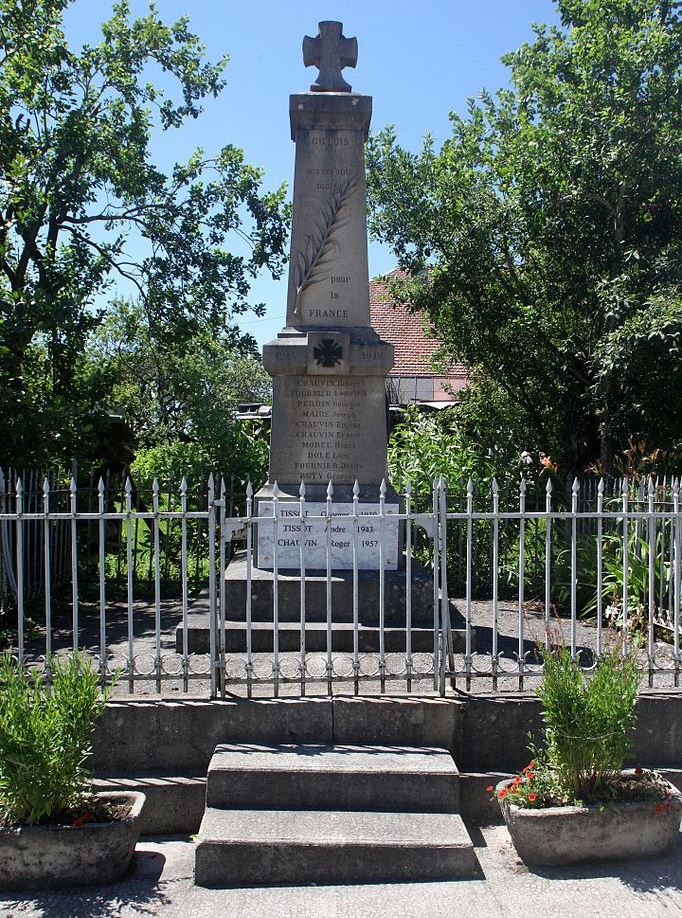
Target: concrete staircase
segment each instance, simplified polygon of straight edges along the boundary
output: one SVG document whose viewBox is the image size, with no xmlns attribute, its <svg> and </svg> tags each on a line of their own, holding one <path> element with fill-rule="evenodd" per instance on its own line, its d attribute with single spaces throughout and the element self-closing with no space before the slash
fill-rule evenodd
<svg viewBox="0 0 682 918">
<path fill-rule="evenodd" d="M 218 745 L 208 768 L 205 811 L 196 843 L 195 883 L 211 887 L 286 884 L 407 881 L 446 879 L 479 874 L 474 848 L 459 813 L 459 773 L 448 751 L 424 746 Z"/>
</svg>

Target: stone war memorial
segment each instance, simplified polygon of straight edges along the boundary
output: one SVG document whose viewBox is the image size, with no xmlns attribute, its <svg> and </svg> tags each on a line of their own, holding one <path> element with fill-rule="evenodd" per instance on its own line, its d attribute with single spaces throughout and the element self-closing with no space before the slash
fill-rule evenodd
<svg viewBox="0 0 682 918">
<path fill-rule="evenodd" d="M 353 486 L 357 480 L 358 511 L 365 516 L 379 512 L 378 499 L 386 474 L 387 427 L 385 378 L 393 363 L 393 348 L 377 337 L 370 325 L 364 151 L 371 115 L 371 97 L 354 93 L 342 75 L 342 68 L 356 65 L 357 40 L 343 38 L 340 23 L 322 22 L 319 37 L 304 39 L 304 63 L 320 68 L 318 77 L 308 92 L 290 96 L 291 136 L 296 145 L 292 239 L 285 329 L 262 351 L 265 368 L 273 376 L 273 405 L 269 481 L 257 496 L 258 516 L 272 514 L 271 490 L 276 482 L 280 492 L 279 567 L 300 567 L 298 536 L 286 523 L 292 512 L 291 500 L 299 501 L 301 480 L 305 485 L 306 510 L 312 517 L 325 512 L 328 485 L 331 481 L 334 513 L 352 513 Z M 357 561 L 360 568 L 377 569 L 379 561 L 377 526 L 368 520 L 362 530 Z M 314 524 L 305 534 L 306 566 L 314 569 L 326 567 L 324 530 Z M 340 521 L 332 542 L 334 568 L 352 567 L 350 528 Z M 273 567 L 273 527 L 259 527 L 258 566 Z M 398 526 L 385 526 L 386 567 L 396 569 Z M 388 496 L 386 514 L 399 509 L 395 495 Z"/>
<path fill-rule="evenodd" d="M 341 22 L 321 22 L 318 37 L 303 39 L 303 62 L 320 70 L 309 91 L 290 95 L 291 138 L 295 144 L 293 219 L 285 328 L 263 350 L 264 366 L 274 380 L 269 478 L 253 498 L 254 542 L 227 565 L 227 619 L 242 621 L 246 613 L 271 628 L 263 649 L 272 649 L 273 603 L 281 632 L 276 639 L 279 649 L 298 649 L 301 621 L 305 618 L 305 649 L 351 650 L 352 624 L 357 616 L 362 650 L 405 648 L 406 604 L 417 641 L 419 626 L 423 626 L 423 651 L 433 650 L 434 589 L 432 575 L 414 561 L 406 578 L 400 498 L 387 480 L 387 405 L 385 379 L 393 363 L 393 347 L 380 339 L 370 324 L 364 149 L 372 111 L 372 97 L 354 92 L 341 71 L 357 64 L 357 40 L 343 36 Z M 382 623 L 390 629 L 380 639 L 377 628 Z"/>
</svg>

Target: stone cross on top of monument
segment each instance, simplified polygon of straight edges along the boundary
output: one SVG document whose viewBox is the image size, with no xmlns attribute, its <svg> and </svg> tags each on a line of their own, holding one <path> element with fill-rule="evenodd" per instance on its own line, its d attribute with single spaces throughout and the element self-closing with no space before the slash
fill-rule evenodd
<svg viewBox="0 0 682 918">
<path fill-rule="evenodd" d="M 341 72 L 344 67 L 356 67 L 358 51 L 357 38 L 345 38 L 342 33 L 343 23 L 336 21 L 323 21 L 318 24 L 319 34 L 315 39 L 305 35 L 303 42 L 304 66 L 316 66 L 319 70 L 318 78 L 310 87 L 312 92 L 351 92 L 352 88 L 344 79 Z"/>
</svg>

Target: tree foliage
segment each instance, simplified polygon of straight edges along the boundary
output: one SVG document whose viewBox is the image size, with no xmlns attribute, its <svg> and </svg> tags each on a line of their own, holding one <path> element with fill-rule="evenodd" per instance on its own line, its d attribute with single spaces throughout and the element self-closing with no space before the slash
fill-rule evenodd
<svg viewBox="0 0 682 918">
<path fill-rule="evenodd" d="M 147 15 L 132 20 L 128 0 L 117 1 L 99 44 L 71 49 L 63 30 L 63 15 L 72 0 L 0 0 L 0 395 L 3 405 L 0 427 L 3 454 L 15 462 L 36 462 L 85 454 L 93 445 L 88 438 L 106 406 L 111 379 L 94 370 L 83 354 L 87 341 L 103 319 L 107 295 L 115 281 L 137 295 L 155 339 L 181 348 L 201 330 L 228 326 L 231 316 L 246 309 L 250 280 L 265 265 L 277 276 L 282 269 L 287 220 L 283 204 L 284 188 L 272 193 L 263 190 L 261 171 L 245 163 L 242 151 L 229 144 L 212 157 L 200 150 L 165 174 L 154 163 L 151 146 L 154 133 L 173 130 L 201 113 L 202 100 L 221 92 L 226 59 L 208 63 L 202 45 L 184 17 L 172 25 L 163 24 L 152 4 Z"/>
<path fill-rule="evenodd" d="M 110 401 L 113 408 L 122 407 L 127 423 L 136 435 L 137 469 L 148 466 L 152 458 L 151 477 L 167 474 L 177 478 L 191 470 L 198 478 L 209 469 L 230 470 L 241 480 L 251 477 L 259 481 L 267 469 L 267 443 L 257 426 L 245 426 L 235 420 L 235 408 L 239 402 L 270 401 L 272 381 L 263 368 L 254 341 L 223 327 L 201 329 L 179 348 L 175 341 L 156 337 L 144 311 L 138 304 L 118 301 L 115 308 L 95 335 L 88 355 L 94 366 L 112 380 Z"/>
<path fill-rule="evenodd" d="M 370 139 L 369 188 L 374 235 L 392 245 L 402 266 L 413 272 L 398 294 L 426 311 L 443 345 L 443 353 L 467 364 L 522 412 L 528 440 L 518 448 L 534 447 L 552 455 L 568 471 L 581 471 L 592 463 L 613 471 L 615 455 L 631 437 L 662 449 L 673 449 L 681 441 L 678 417 L 682 408 L 682 28 L 679 3 L 662 0 L 557 0 L 561 27 L 534 26 L 535 40 L 502 58 L 510 68 L 510 88 L 470 101 L 466 116 L 451 113 L 452 135 L 438 151 L 428 136 L 419 155 L 400 147 L 391 127 Z"/>
</svg>

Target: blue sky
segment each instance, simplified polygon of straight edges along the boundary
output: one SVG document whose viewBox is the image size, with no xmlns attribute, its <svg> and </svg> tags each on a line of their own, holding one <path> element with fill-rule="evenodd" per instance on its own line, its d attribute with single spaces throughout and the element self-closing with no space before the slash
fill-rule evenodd
<svg viewBox="0 0 682 918">
<path fill-rule="evenodd" d="M 156 0 L 161 19 L 170 22 L 188 13 L 193 31 L 204 40 L 211 60 L 229 52 L 226 88 L 218 99 L 208 101 L 200 119 L 154 139 L 153 150 L 156 161 L 165 168 L 186 157 L 199 145 L 209 154 L 229 142 L 245 150 L 247 161 L 265 168 L 268 188 L 293 180 L 294 147 L 289 134 L 288 95 L 307 90 L 317 71 L 303 67 L 301 45 L 303 34 L 316 35 L 318 20 L 337 19 L 344 22 L 344 35 L 359 39 L 358 67 L 343 72 L 355 91 L 373 95 L 373 130 L 394 123 L 401 144 L 416 150 L 428 131 L 440 142 L 449 135 L 448 112 L 465 110 L 466 100 L 484 87 L 493 91 L 507 84 L 508 72 L 498 58 L 532 37 L 531 22 L 555 22 L 557 18 L 553 0 L 423 0 L 419 3 L 402 0 L 348 0 L 332 3 L 303 0 L 261 0 L 255 4 L 228 0 Z M 252 314 L 245 315 L 239 323 L 262 343 L 278 334 L 286 308 L 286 277 L 277 283 L 264 276 L 254 285 L 252 301 L 267 303 L 267 320 L 255 320 Z M 66 15 L 67 34 L 75 44 L 99 41 L 99 25 L 111 11 L 110 0 L 76 0 Z M 370 243 L 370 275 L 380 274 L 395 266 L 390 251 L 374 243 Z M 148 4 L 131 0 L 133 13 L 144 13 Z"/>
</svg>

